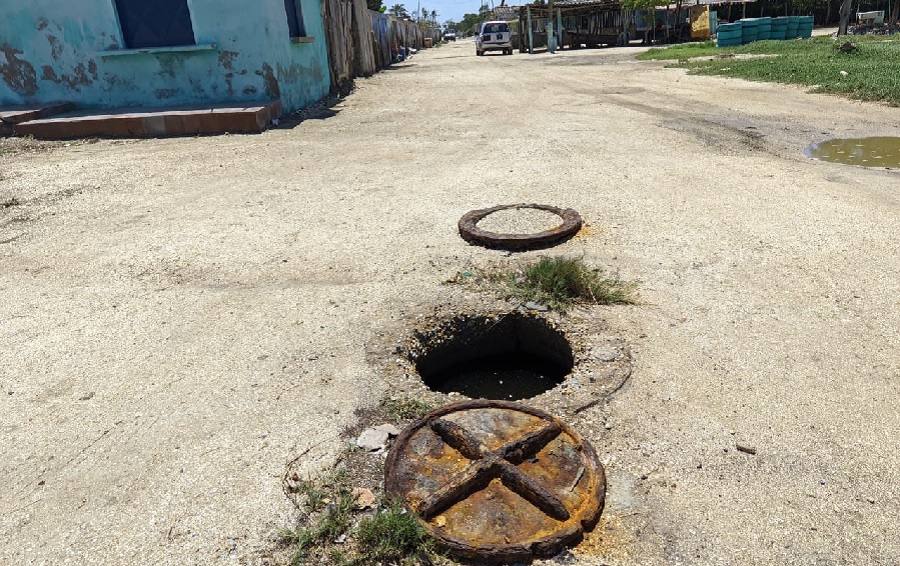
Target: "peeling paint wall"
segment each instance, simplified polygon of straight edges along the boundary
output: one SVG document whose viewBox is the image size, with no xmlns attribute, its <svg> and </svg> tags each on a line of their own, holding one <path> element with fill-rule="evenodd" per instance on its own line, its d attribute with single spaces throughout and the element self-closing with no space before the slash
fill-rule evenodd
<svg viewBox="0 0 900 566">
<path fill-rule="evenodd" d="M 181 52 L 130 53 L 110 56 L 110 52 L 122 49 L 124 43 L 113 0 L 0 0 L 0 106 L 69 100 L 83 107 L 165 106 L 221 102 L 257 101 L 281 98 L 285 110 L 290 112 L 325 96 L 331 87 L 320 0 L 301 0 L 307 36 L 315 38 L 311 43 L 291 43 L 283 0 L 188 0 L 197 45 L 215 44 L 215 49 Z"/>
</svg>

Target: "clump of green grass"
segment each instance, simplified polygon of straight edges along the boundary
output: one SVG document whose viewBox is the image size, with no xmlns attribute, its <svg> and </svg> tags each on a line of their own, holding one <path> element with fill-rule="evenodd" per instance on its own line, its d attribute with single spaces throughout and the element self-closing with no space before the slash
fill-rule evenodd
<svg viewBox="0 0 900 566">
<path fill-rule="evenodd" d="M 418 419 L 434 409 L 434 406 L 426 402 L 406 397 L 398 399 L 382 399 L 381 404 L 387 412 L 389 417 L 394 420 L 409 420 Z"/>
<path fill-rule="evenodd" d="M 570 306 L 579 303 L 610 305 L 611 304 L 634 304 L 633 295 L 635 284 L 624 282 L 617 277 L 606 277 L 601 269 L 590 269 L 580 258 L 542 258 L 542 259 L 506 276 L 510 296 L 521 300 L 542 303 L 557 310 L 564 311 Z"/>
<path fill-rule="evenodd" d="M 297 496 L 298 505 L 303 517 L 296 529 L 283 529 L 280 538 L 282 542 L 295 546 L 291 564 L 297 566 L 313 563 L 337 566 L 366 566 L 380 564 L 433 564 L 439 557 L 435 550 L 435 544 L 413 514 L 408 513 L 399 502 L 382 500 L 373 514 L 359 508 L 348 474 L 341 469 L 337 469 L 318 479 L 294 482 L 291 489 Z"/>
<path fill-rule="evenodd" d="M 283 541 L 296 546 L 292 564 L 301 565 L 310 553 L 318 549 L 325 549 L 341 536 L 346 535 L 351 528 L 354 508 L 356 500 L 345 474 L 338 469 L 319 480 L 309 480 L 298 482 L 294 489 L 300 496 L 302 503 L 301 511 L 305 514 L 304 524 L 295 529 L 284 529 L 281 537 Z"/>
<path fill-rule="evenodd" d="M 900 106 L 900 39 L 890 36 L 855 36 L 850 39 L 858 48 L 846 54 L 836 47 L 848 38 L 842 37 L 837 42 L 829 37 L 818 37 L 802 40 L 774 40 L 753 42 L 745 45 L 719 49 L 710 42 L 678 45 L 663 49 L 651 49 L 637 58 L 645 60 L 678 60 L 677 66 L 688 69 L 692 74 L 730 76 L 759 81 L 806 85 L 812 87 L 814 92 L 839 94 L 854 99 L 884 102 L 894 106 Z M 748 59 L 733 58 L 704 61 L 688 61 L 689 58 L 727 53 L 740 54 L 775 55 L 775 57 Z"/>
<path fill-rule="evenodd" d="M 361 549 L 361 556 L 357 559 L 359 564 L 393 563 L 407 563 L 411 560 L 417 560 L 434 552 L 434 542 L 429 537 L 415 516 L 407 512 L 397 501 L 387 503 L 386 508 L 371 516 L 363 518 L 356 529 L 356 541 Z"/>
</svg>

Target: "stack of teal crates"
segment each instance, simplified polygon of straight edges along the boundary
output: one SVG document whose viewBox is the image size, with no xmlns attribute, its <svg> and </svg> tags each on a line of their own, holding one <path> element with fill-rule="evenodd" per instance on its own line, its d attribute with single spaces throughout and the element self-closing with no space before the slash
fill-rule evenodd
<svg viewBox="0 0 900 566">
<path fill-rule="evenodd" d="M 757 40 L 767 40 L 771 38 L 771 17 L 762 17 L 758 18 L 758 25 Z"/>
<path fill-rule="evenodd" d="M 812 34 L 814 22 L 813 16 L 800 16 L 798 23 L 798 37 L 803 38 L 810 38 Z"/>
<path fill-rule="evenodd" d="M 760 23 L 758 18 L 747 18 L 740 20 L 742 25 L 742 44 L 750 43 L 758 40 L 759 23 Z"/>
<path fill-rule="evenodd" d="M 771 26 L 770 39 L 777 40 L 782 40 L 786 39 L 789 17 L 776 17 L 771 19 Z"/>
<path fill-rule="evenodd" d="M 740 21 L 728 24 L 720 24 L 717 29 L 717 47 L 736 46 L 742 44 L 742 24 Z"/>
<path fill-rule="evenodd" d="M 798 31 L 800 16 L 788 16 L 788 22 L 786 30 L 786 39 L 792 39 L 798 37 Z"/>
<path fill-rule="evenodd" d="M 778 40 L 800 38 L 811 38 L 814 20 L 812 16 L 791 16 L 787 17 L 778 17 L 746 18 L 730 24 L 719 24 L 717 31 L 717 47 L 733 46 L 749 43 L 754 41 L 771 39 Z"/>
</svg>

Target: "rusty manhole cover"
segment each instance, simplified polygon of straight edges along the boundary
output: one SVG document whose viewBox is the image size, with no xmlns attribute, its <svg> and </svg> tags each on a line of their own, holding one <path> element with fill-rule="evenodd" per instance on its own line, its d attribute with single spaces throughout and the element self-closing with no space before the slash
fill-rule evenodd
<svg viewBox="0 0 900 566">
<path fill-rule="evenodd" d="M 515 204 L 513 205 L 503 205 L 468 212 L 459 221 L 458 226 L 461 237 L 471 243 L 489 247 L 513 250 L 519 250 L 544 247 L 570 237 L 579 231 L 582 225 L 582 217 L 573 209 L 564 209 L 548 205 L 536 204 Z M 551 228 L 537 232 L 529 233 L 499 233 L 486 230 L 478 227 L 479 223 L 490 215 L 502 211 L 517 211 L 528 210 L 547 212 L 560 217 L 560 224 Z"/>
<path fill-rule="evenodd" d="M 401 499 L 440 544 L 458 556 L 493 561 L 516 561 L 555 554 L 566 545 L 579 539 L 584 530 L 594 526 L 602 511 L 605 493 L 605 479 L 603 468 L 590 444 L 557 418 L 542 411 L 513 402 L 490 400 L 477 400 L 453 404 L 434 411 L 412 425 L 400 435 L 386 462 L 385 484 L 388 494 Z"/>
</svg>

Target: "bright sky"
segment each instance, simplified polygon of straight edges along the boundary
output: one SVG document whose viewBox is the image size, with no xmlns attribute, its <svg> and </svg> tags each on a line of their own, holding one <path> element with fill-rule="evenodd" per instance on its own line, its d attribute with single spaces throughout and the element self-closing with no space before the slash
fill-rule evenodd
<svg viewBox="0 0 900 566">
<path fill-rule="evenodd" d="M 493 7 L 495 5 L 489 0 L 402 0 L 398 3 L 402 3 L 411 14 L 417 11 L 421 14 L 421 8 L 427 8 L 428 11 L 436 10 L 438 14 L 438 22 L 442 24 L 449 19 L 459 22 L 466 13 L 477 13 L 482 2 L 486 2 L 489 6 Z M 399 2 L 396 0 L 383 0 L 383 5 L 389 7 Z M 512 2 L 507 1 L 508 5 L 517 5 L 522 2 Z M 496 0 L 496 5 L 500 5 L 500 0 Z"/>
</svg>

